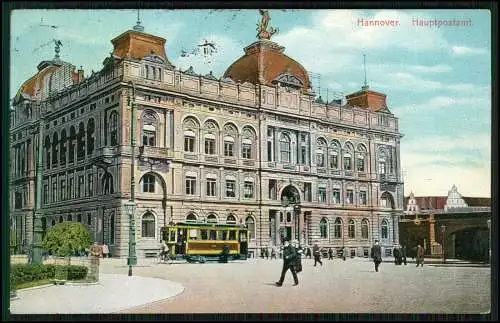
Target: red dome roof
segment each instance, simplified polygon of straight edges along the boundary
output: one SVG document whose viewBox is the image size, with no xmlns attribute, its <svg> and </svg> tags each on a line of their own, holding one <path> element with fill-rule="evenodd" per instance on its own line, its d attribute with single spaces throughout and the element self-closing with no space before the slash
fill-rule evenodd
<svg viewBox="0 0 500 323">
<path fill-rule="evenodd" d="M 298 85 L 304 89 L 310 89 L 310 83 L 308 74 L 304 67 L 294 60 L 283 53 L 284 48 L 269 40 L 260 40 L 245 48 L 245 55 L 241 57 L 237 60 L 228 68 L 224 74 L 224 78 L 229 78 L 237 82 L 249 82 L 255 84 L 259 83 L 264 85 L 273 86 L 273 82 L 282 76 L 292 76 L 298 80 Z"/>
</svg>

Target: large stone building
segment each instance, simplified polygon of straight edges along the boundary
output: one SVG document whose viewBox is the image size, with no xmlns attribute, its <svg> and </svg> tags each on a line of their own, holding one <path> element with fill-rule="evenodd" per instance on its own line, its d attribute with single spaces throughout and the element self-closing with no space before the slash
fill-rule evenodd
<svg viewBox="0 0 500 323">
<path fill-rule="evenodd" d="M 21 87 L 12 107 L 11 130 L 11 225 L 17 236 L 18 245 L 29 245 L 32 239 L 35 198 L 35 168 L 40 116 L 44 116 L 43 153 L 42 227 L 44 231 L 61 221 L 78 221 L 88 226 L 96 241 L 109 243 L 112 256 L 124 257 L 128 254 L 129 218 L 124 205 L 131 197 L 131 100 L 137 103 L 135 136 L 137 140 L 135 177 L 137 181 L 135 195 L 137 248 L 139 256 L 158 248 L 160 228 L 170 221 L 193 220 L 224 223 L 246 223 L 251 231 L 250 247 L 279 244 L 282 236 L 300 237 L 302 242 L 310 244 L 316 241 L 322 246 L 347 247 L 357 255 L 366 255 L 375 238 L 389 251 L 398 240 L 398 221 L 403 212 L 403 184 L 400 175 L 400 137 L 397 118 L 387 108 L 385 95 L 371 90 L 365 85 L 361 90 L 346 97 L 346 102 L 324 102 L 315 98 L 306 69 L 284 53 L 284 48 L 269 39 L 271 34 L 261 33 L 258 40 L 244 49 L 244 55 L 231 65 L 220 79 L 211 74 L 199 75 L 191 68 L 183 72 L 172 65 L 165 49 L 166 39 L 144 32 L 137 26 L 113 39 L 113 54 L 104 60 L 102 70 L 85 78 L 82 71 L 73 72 L 74 67 L 57 59 L 40 64 L 38 73 Z"/>
</svg>

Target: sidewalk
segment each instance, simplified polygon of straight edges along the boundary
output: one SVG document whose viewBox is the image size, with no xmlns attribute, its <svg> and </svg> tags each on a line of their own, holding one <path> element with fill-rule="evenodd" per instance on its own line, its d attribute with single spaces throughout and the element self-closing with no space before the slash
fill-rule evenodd
<svg viewBox="0 0 500 323">
<path fill-rule="evenodd" d="M 55 285 L 42 288 L 22 290 L 17 292 L 18 299 L 11 300 L 10 309 L 11 314 L 93 314 L 112 313 L 129 308 L 146 304 L 170 298 L 180 294 L 184 291 L 184 287 L 178 283 L 162 279 L 146 277 L 109 274 L 101 274 L 99 284 L 89 285 Z"/>
</svg>

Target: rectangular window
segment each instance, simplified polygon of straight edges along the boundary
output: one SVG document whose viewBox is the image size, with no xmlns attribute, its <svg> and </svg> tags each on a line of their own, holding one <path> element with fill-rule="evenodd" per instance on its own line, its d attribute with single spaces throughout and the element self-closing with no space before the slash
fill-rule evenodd
<svg viewBox="0 0 500 323">
<path fill-rule="evenodd" d="M 311 202 L 312 200 L 312 184 L 310 183 L 305 182 L 304 185 L 304 200 L 308 202 Z"/>
<path fill-rule="evenodd" d="M 269 137 L 273 137 L 273 132 L 274 134 L 273 127 L 268 126 L 267 131 L 267 136 Z"/>
<path fill-rule="evenodd" d="M 235 189 L 236 185 L 234 180 L 226 180 L 226 197 L 235 197 L 236 195 Z"/>
<path fill-rule="evenodd" d="M 267 141 L 267 161 L 269 161 L 269 162 L 273 160 L 272 155 L 272 141 Z"/>
<path fill-rule="evenodd" d="M 250 159 L 252 158 L 251 149 L 251 145 L 246 143 L 247 144 L 242 144 L 242 158 L 246 159 Z"/>
<path fill-rule="evenodd" d="M 93 179 L 93 174 L 87 174 L 87 195 L 89 196 L 93 196 L 93 190 L 94 186 Z"/>
<path fill-rule="evenodd" d="M 278 199 L 277 198 L 277 181 L 274 179 L 270 179 L 269 182 L 269 187 L 268 185 L 269 191 L 269 199 L 274 200 Z"/>
<path fill-rule="evenodd" d="M 194 137 L 189 136 L 185 136 L 184 139 L 184 151 L 187 152 L 194 152 Z"/>
<path fill-rule="evenodd" d="M 73 191 L 74 185 L 74 178 L 72 177 L 69 178 L 68 187 L 68 194 L 67 196 L 69 200 L 73 199 L 74 195 L 73 196 L 74 189 Z"/>
<path fill-rule="evenodd" d="M 83 175 L 79 175 L 78 178 L 78 186 L 77 197 L 80 198 L 84 195 L 84 177 Z"/>
<path fill-rule="evenodd" d="M 196 177 L 193 177 L 187 176 L 185 182 L 185 194 L 188 195 L 195 195 L 196 193 Z"/>
<path fill-rule="evenodd" d="M 359 194 L 359 204 L 362 205 L 366 205 L 367 203 L 367 192 L 365 191 L 360 191 Z"/>
<path fill-rule="evenodd" d="M 354 200 L 354 194 L 352 189 L 348 189 L 346 192 L 346 203 L 349 204 L 353 204 Z"/>
<path fill-rule="evenodd" d="M 142 142 L 143 146 L 155 147 L 156 145 L 155 139 L 156 135 L 155 131 L 147 130 L 143 130 L 143 138 Z"/>
<path fill-rule="evenodd" d="M 379 161 L 379 174 L 385 174 L 386 172 L 385 161 L 381 161 L 380 163 Z"/>
<path fill-rule="evenodd" d="M 44 184 L 43 201 L 44 204 L 47 204 L 49 201 L 49 186 L 48 184 Z"/>
<path fill-rule="evenodd" d="M 249 199 L 253 198 L 253 193 L 254 187 L 253 182 L 244 181 L 244 197 L 245 199 Z"/>
<path fill-rule="evenodd" d="M 317 156 L 317 166 L 320 167 L 325 167 L 325 162 L 324 155 L 323 153 L 319 153 L 315 156 Z"/>
<path fill-rule="evenodd" d="M 211 178 L 209 179 L 207 179 L 206 194 L 208 196 L 216 196 L 216 180 Z"/>
<path fill-rule="evenodd" d="M 330 156 L 330 168 L 333 169 L 338 169 L 338 156 L 335 154 Z"/>
<path fill-rule="evenodd" d="M 201 240 L 208 240 L 208 231 L 206 229 L 202 229 L 201 228 L 200 233 Z"/>
<path fill-rule="evenodd" d="M 356 167 L 358 172 L 362 172 L 366 171 L 364 169 L 364 158 L 360 157 L 359 156 L 356 160 L 356 165 L 357 163 Z"/>
<path fill-rule="evenodd" d="M 289 163 L 291 154 L 290 153 L 290 143 L 288 142 L 280 142 L 280 148 L 281 158 L 281 162 L 285 163 Z"/>
<path fill-rule="evenodd" d="M 318 202 L 321 203 L 326 203 L 326 187 L 319 187 L 318 190 Z"/>
<path fill-rule="evenodd" d="M 344 156 L 344 169 L 347 170 L 351 170 L 352 168 L 351 161 L 351 157 L 346 156 L 345 158 Z"/>
<path fill-rule="evenodd" d="M 229 157 L 233 157 L 234 153 L 233 154 L 234 143 L 232 142 L 225 141 L 224 144 L 224 156 Z"/>
<path fill-rule="evenodd" d="M 215 154 L 215 140 L 210 138 L 206 138 L 205 141 L 205 154 L 207 154 L 211 155 Z"/>
<path fill-rule="evenodd" d="M 333 198 L 333 204 L 340 204 L 340 190 L 339 188 L 335 188 L 334 187 L 332 196 Z"/>
<path fill-rule="evenodd" d="M 301 146 L 300 155 L 300 163 L 304 165 L 307 164 L 307 147 L 305 146 Z"/>
<path fill-rule="evenodd" d="M 63 201 L 66 199 L 66 181 L 65 179 L 61 179 L 60 182 L 60 200 Z"/>
</svg>

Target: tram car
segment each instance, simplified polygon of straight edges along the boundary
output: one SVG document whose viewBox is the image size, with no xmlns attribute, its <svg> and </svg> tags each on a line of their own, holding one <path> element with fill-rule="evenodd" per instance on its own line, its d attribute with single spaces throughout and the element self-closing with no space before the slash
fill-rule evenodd
<svg viewBox="0 0 500 323">
<path fill-rule="evenodd" d="M 179 222 L 170 224 L 161 228 L 161 236 L 168 246 L 171 254 L 176 259 L 184 259 L 191 262 L 220 261 L 224 255 L 226 260 L 246 260 L 248 253 L 248 230 L 244 225 L 230 224 L 221 224 L 201 222 Z"/>
</svg>

